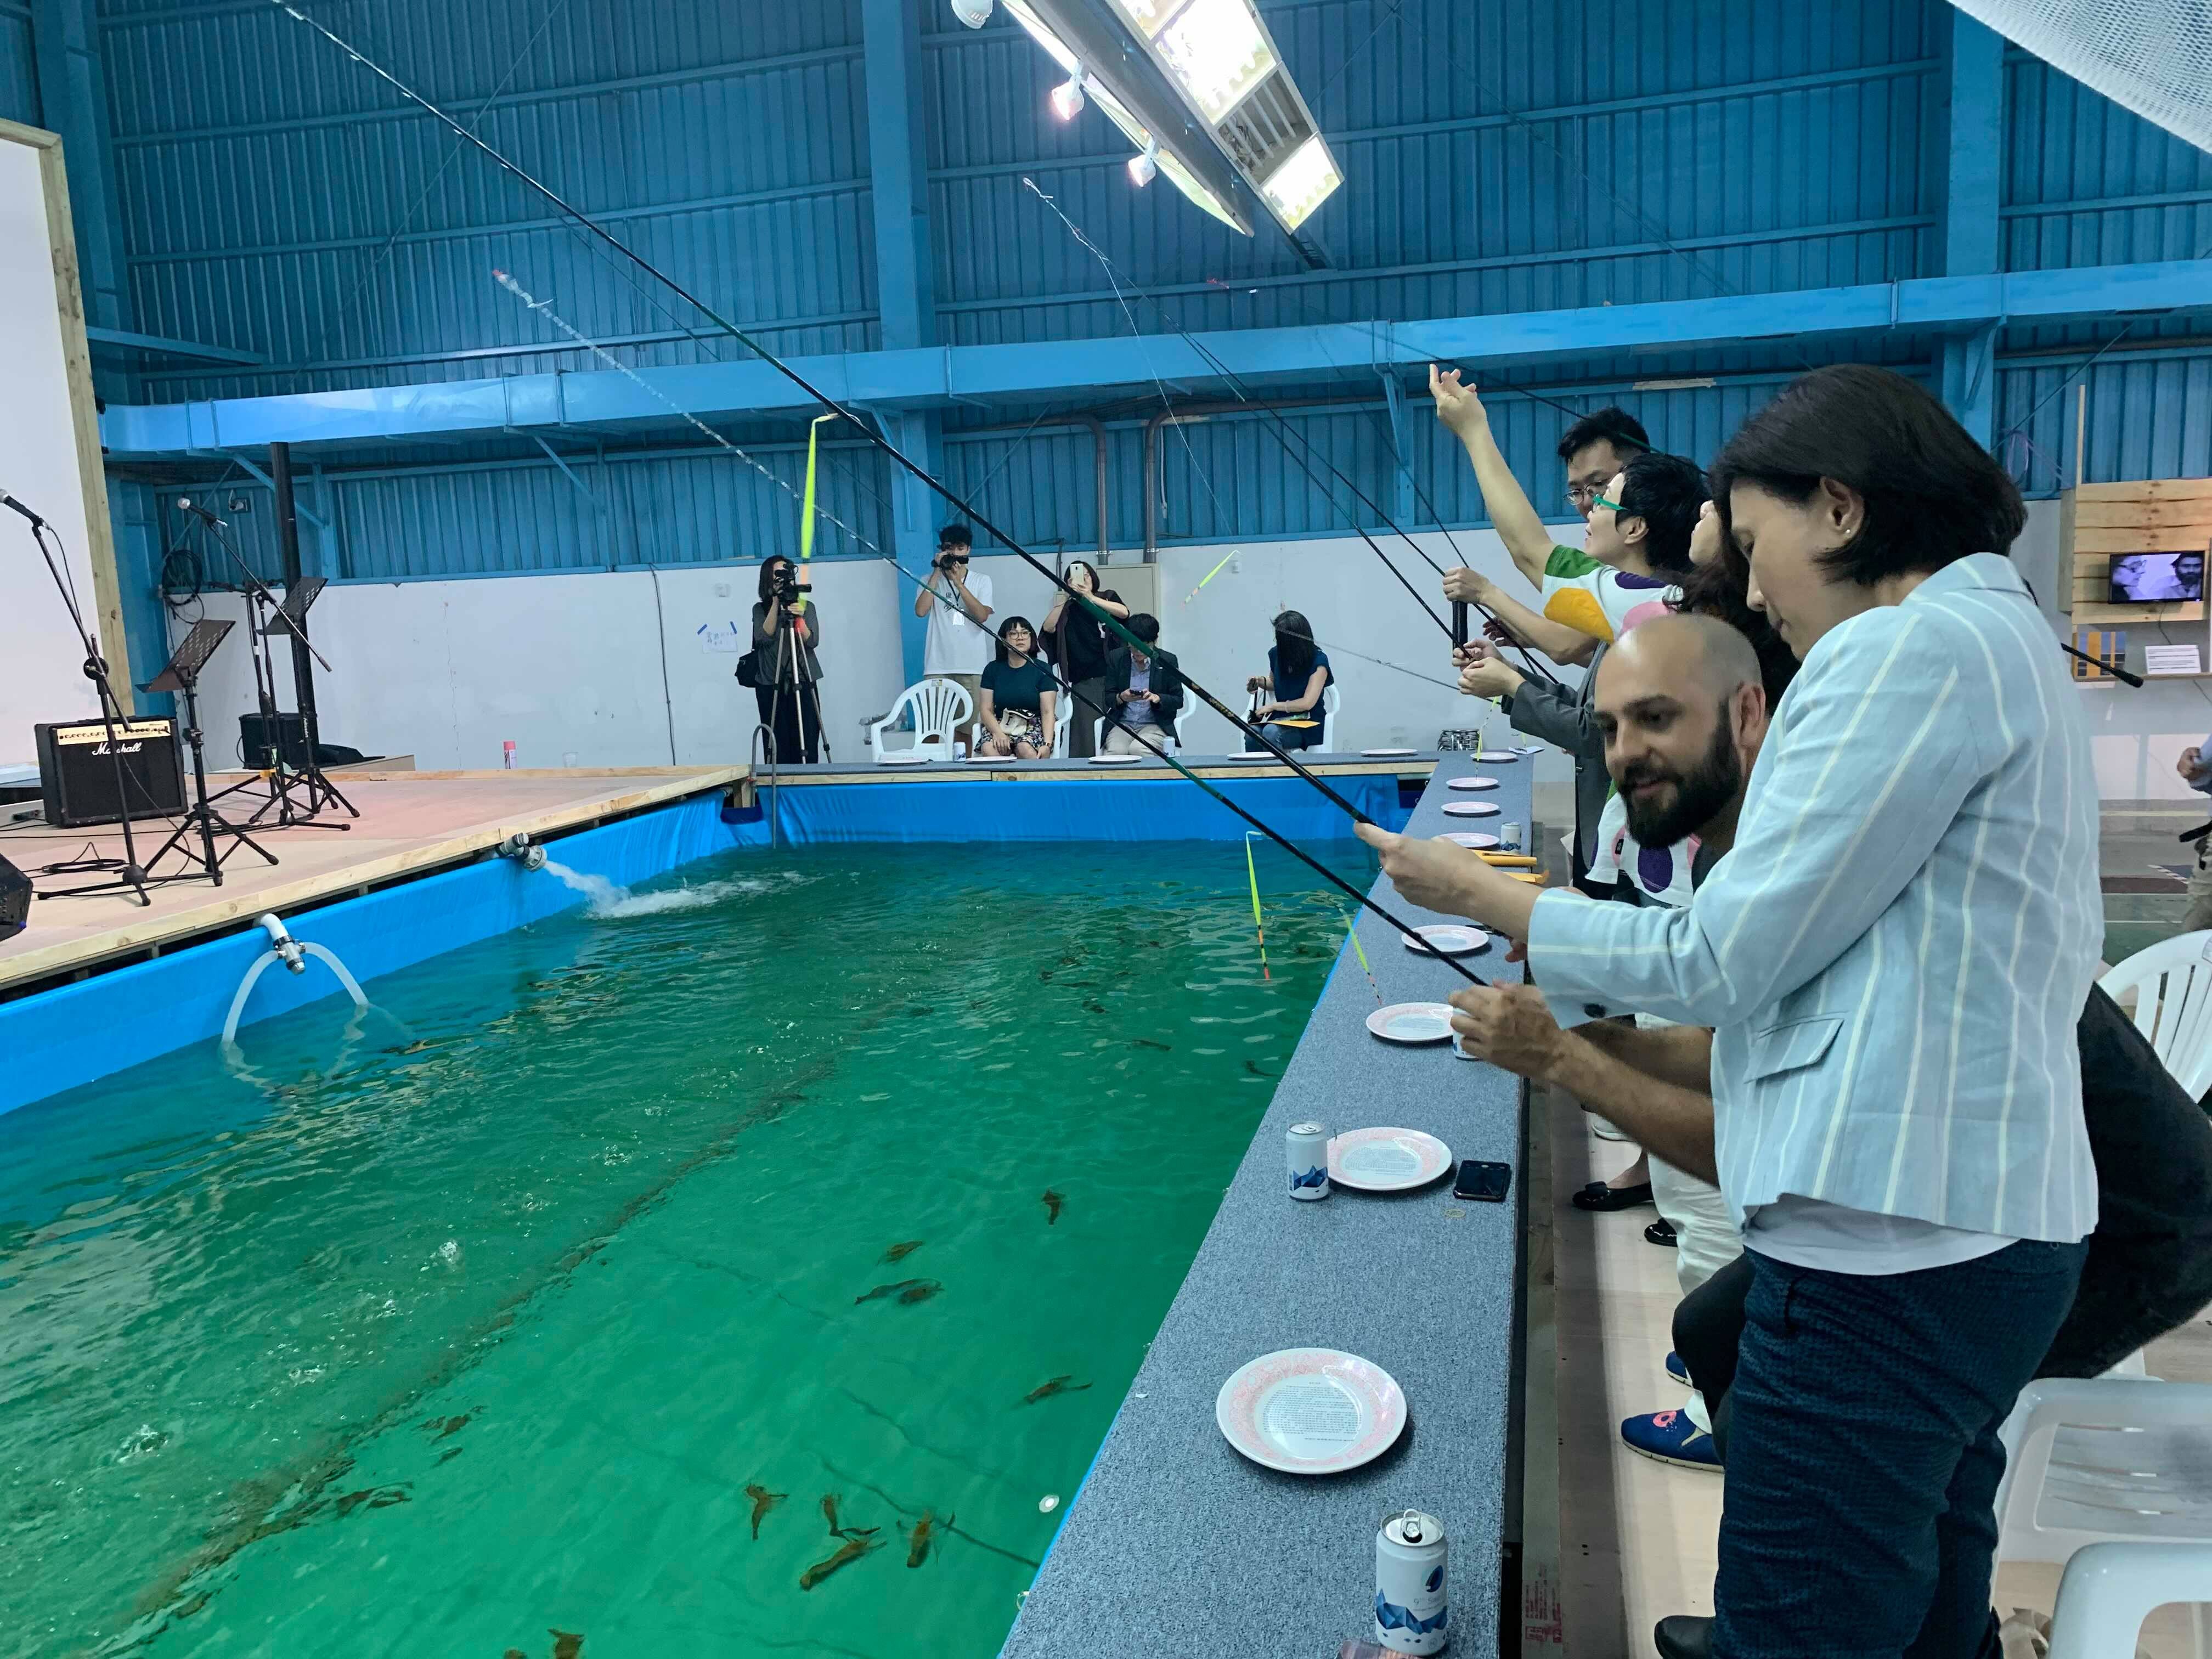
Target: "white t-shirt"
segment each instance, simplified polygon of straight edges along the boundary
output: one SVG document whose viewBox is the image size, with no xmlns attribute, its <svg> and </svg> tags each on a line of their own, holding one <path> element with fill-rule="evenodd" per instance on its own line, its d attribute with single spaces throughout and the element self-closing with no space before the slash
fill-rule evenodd
<svg viewBox="0 0 2212 1659">
<path fill-rule="evenodd" d="M 988 624 L 980 626 L 970 618 L 954 595 L 949 580 L 933 570 L 929 586 L 936 600 L 927 618 L 924 673 L 927 676 L 958 674 L 980 676 L 990 659 L 994 635 Z M 971 572 L 965 583 L 971 598 L 986 607 L 992 605 L 992 582 L 987 574 Z"/>
</svg>

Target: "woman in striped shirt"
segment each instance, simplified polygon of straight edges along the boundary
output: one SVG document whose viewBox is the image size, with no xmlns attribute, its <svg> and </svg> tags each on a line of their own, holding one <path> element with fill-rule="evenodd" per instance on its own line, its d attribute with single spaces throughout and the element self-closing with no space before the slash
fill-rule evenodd
<svg viewBox="0 0 2212 1659">
<path fill-rule="evenodd" d="M 1526 939 L 1533 973 L 1563 1021 L 1637 1011 L 1711 1029 L 1717 1173 L 1754 1267 L 1735 1409 L 1711 1651 L 1727 1659 L 1967 1656 L 1995 1650 L 1989 1590 L 2002 1423 L 2069 1308 L 2097 1208 L 2075 1034 L 2100 947 L 2097 797 L 2086 725 L 2048 625 L 2006 556 L 2026 518 L 2012 481 L 1925 390 L 1884 369 L 1839 366 L 1804 376 L 1742 428 L 1714 468 L 1725 528 L 1750 562 L 1752 599 L 1802 661 L 1753 766 L 1736 842 L 1684 909 L 1641 909 L 1532 890 L 1447 848 L 1363 831 L 1407 897 Z"/>
</svg>

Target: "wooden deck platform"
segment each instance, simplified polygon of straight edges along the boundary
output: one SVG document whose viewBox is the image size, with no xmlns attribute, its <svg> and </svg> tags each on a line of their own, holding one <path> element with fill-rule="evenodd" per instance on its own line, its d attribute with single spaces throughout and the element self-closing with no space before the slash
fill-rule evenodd
<svg viewBox="0 0 2212 1659">
<path fill-rule="evenodd" d="M 742 781 L 748 769 L 728 767 L 443 772 L 353 769 L 332 776 L 362 816 L 325 815 L 352 828 L 294 828 L 256 836 L 281 862 L 272 866 L 243 847 L 227 858 L 222 887 L 203 878 L 153 886 L 149 908 L 126 893 L 47 898 L 56 890 L 108 879 L 107 872 L 43 875 L 43 866 L 86 856 L 119 854 L 122 837 L 115 826 L 62 830 L 39 821 L 0 828 L 0 854 L 31 877 L 40 894 L 25 931 L 0 945 L 0 999 L 112 966 L 238 926 L 268 910 L 294 908 L 467 860 L 519 830 L 539 838 Z M 140 857 L 148 858 L 169 833 L 167 821 L 134 823 Z M 223 805 L 227 815 L 243 818 L 258 798 L 246 794 Z M 186 867 L 173 854 L 154 873 L 165 874 Z M 210 778 L 211 791 L 239 781 L 233 775 Z"/>
</svg>

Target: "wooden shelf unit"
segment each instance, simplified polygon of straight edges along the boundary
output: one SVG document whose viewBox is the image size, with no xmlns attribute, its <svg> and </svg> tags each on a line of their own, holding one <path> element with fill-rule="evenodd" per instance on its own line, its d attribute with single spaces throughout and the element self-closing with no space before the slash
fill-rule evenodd
<svg viewBox="0 0 2212 1659">
<path fill-rule="evenodd" d="M 2081 485 L 2061 496 L 2061 569 L 2069 574 L 2064 608 L 2075 626 L 2100 628 L 2116 624 L 2200 622 L 2207 616 L 2203 600 L 2114 604 L 2110 601 L 2110 566 L 2115 555 L 2154 552 L 2212 553 L 2212 477 Z"/>
</svg>

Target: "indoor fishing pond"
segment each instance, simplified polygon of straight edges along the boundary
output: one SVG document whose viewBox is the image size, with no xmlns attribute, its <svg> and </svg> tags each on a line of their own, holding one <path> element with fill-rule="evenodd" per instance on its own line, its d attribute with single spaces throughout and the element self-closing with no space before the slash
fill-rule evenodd
<svg viewBox="0 0 2212 1659">
<path fill-rule="evenodd" d="M 584 878 L 589 905 L 369 981 L 365 1011 L 337 995 L 8 1115 L 0 1196 L 5 1553 L 0 1559 L 0 1647 L 20 1656 L 580 1655 L 593 1659 L 717 1654 L 988 1655 L 1003 1640 L 1248 1145 L 1346 936 L 1349 902 L 1276 848 L 1255 854 L 1265 969 L 1243 843 L 836 848 L 721 854 L 628 892 Z M 1356 842 L 1322 854 L 1362 888 L 1375 872 Z"/>
</svg>

